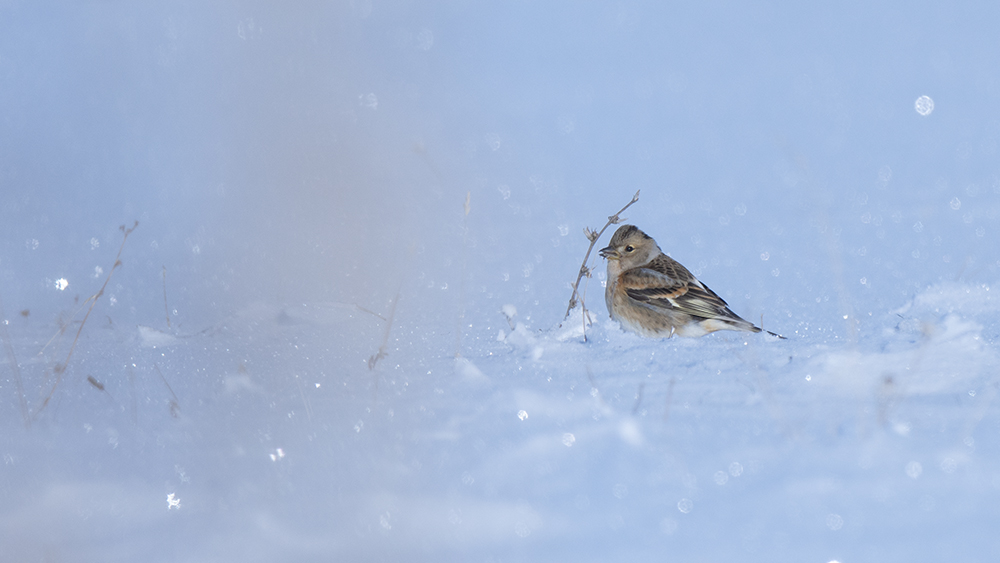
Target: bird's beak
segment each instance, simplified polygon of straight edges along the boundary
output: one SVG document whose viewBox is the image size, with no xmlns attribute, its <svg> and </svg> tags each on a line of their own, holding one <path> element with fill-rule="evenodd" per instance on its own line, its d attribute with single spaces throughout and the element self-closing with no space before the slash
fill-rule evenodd
<svg viewBox="0 0 1000 563">
<path fill-rule="evenodd" d="M 599 253 L 601 256 L 609 260 L 615 260 L 620 259 L 620 255 L 617 250 L 610 246 L 600 249 Z"/>
</svg>

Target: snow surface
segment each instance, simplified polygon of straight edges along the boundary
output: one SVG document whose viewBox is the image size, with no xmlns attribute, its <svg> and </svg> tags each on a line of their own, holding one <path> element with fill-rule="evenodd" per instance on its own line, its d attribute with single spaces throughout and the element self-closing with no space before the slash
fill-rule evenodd
<svg viewBox="0 0 1000 563">
<path fill-rule="evenodd" d="M 995 561 L 1000 551 L 1000 297 L 999 55 L 989 7 L 886 8 L 716 5 L 521 3 L 410 5 L 361 1 L 274 7 L 227 3 L 66 5 L 58 14 L 24 1 L 0 6 L 0 295 L 4 352 L 0 360 L 0 560 L 5 561 L 860 561 Z M 723 332 L 696 339 L 647 340 L 621 331 L 603 310 L 603 262 L 593 255 L 583 294 L 593 322 L 586 329 L 580 308 L 562 319 L 587 245 L 584 228 L 598 228 L 638 190 L 641 199 L 624 214 L 747 318 L 789 338 Z M 921 95 L 935 103 L 925 116 L 914 105 Z M 118 225 L 140 224 L 124 244 Z"/>
</svg>

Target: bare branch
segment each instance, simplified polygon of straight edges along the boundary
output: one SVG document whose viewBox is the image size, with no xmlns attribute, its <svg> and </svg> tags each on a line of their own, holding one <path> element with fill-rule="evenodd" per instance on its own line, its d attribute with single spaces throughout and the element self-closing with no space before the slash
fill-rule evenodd
<svg viewBox="0 0 1000 563">
<path fill-rule="evenodd" d="M 154 363 L 154 367 L 173 398 L 169 403 L 171 416 L 177 419 L 180 409 L 179 400 L 160 370 L 157 364 Z"/>
<path fill-rule="evenodd" d="M 390 314 L 385 324 L 386 324 L 382 342 L 376 354 L 373 355 L 368 358 L 368 365 L 370 370 L 374 370 L 379 360 L 388 356 L 387 347 L 390 334 L 401 289 L 400 289 L 394 297 L 390 309 Z"/>
<path fill-rule="evenodd" d="M 65 371 L 72 356 L 79 339 L 81 333 L 92 311 L 98 300 L 103 294 L 115 270 L 122 265 L 120 258 L 128 237 L 137 227 L 139 223 L 136 219 L 133 226 L 128 228 L 121 224 L 120 229 L 123 233 L 123 239 L 114 263 L 99 291 L 89 298 L 90 305 L 81 322 L 72 344 L 64 361 L 53 368 L 53 372 L 57 375 L 56 380 L 36 412 L 36 415 L 44 409 L 47 405 L 61 381 L 62 375 Z"/>
<path fill-rule="evenodd" d="M 370 314 L 384 321 L 388 320 L 387 319 L 381 315 L 370 310 L 359 305 L 355 305 L 358 309 L 362 311 Z"/>
<path fill-rule="evenodd" d="M 577 280 L 573 285 L 573 290 L 564 319 L 568 318 L 572 309 L 578 304 L 579 290 L 579 286 L 580 282 L 584 276 L 589 276 L 590 269 L 587 266 L 592 250 L 604 232 L 610 225 L 620 223 L 622 219 L 620 215 L 631 206 L 638 201 L 640 191 L 637 190 L 630 202 L 627 204 L 615 214 L 609 217 L 608 221 L 602 229 L 597 232 L 593 231 L 588 227 L 584 229 L 585 236 L 591 241 L 579 272 Z"/>
</svg>

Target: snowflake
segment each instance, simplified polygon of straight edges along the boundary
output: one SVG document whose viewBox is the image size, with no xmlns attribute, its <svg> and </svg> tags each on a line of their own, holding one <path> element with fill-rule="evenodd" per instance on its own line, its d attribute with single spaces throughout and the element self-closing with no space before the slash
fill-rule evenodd
<svg viewBox="0 0 1000 563">
<path fill-rule="evenodd" d="M 175 492 L 167 495 L 168 510 L 175 508 L 180 509 L 180 499 L 175 497 Z"/>
</svg>

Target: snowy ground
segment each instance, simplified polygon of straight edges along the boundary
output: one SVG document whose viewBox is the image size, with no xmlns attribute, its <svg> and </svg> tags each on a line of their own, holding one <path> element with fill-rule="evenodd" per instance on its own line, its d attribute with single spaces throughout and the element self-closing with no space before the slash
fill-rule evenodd
<svg viewBox="0 0 1000 563">
<path fill-rule="evenodd" d="M 29 431 L 18 429 L 7 394 L 2 518 L 5 552 L 12 560 L 330 560 L 586 560 L 671 558 L 708 561 L 745 557 L 778 561 L 934 560 L 987 561 L 1000 543 L 990 531 L 999 518 L 1000 454 L 995 438 L 999 413 L 996 352 L 983 327 L 997 314 L 998 301 L 987 286 L 941 283 L 862 324 L 854 341 L 842 343 L 789 330 L 789 340 L 723 333 L 696 340 L 646 341 L 600 320 L 582 343 L 576 327 L 539 332 L 521 323 L 512 331 L 498 310 L 498 340 L 469 346 L 462 358 L 420 352 L 430 346 L 401 306 L 388 356 L 369 371 L 365 352 L 375 353 L 380 338 L 377 318 L 344 305 L 253 306 L 227 320 L 211 334 L 173 339 L 152 329 L 94 328 L 82 346 L 79 360 L 51 405 Z M 101 374 L 107 394 L 84 381 L 83 373 Z M 171 394 L 159 373 L 176 393 L 177 411 L 171 416 Z"/>
<path fill-rule="evenodd" d="M 1 561 L 811 561 L 995 561 L 1000 550 L 1000 296 L 999 55 L 988 9 L 807 8 L 791 3 L 758 9 L 736 4 L 679 8 L 635 1 L 585 10 L 571 3 L 391 5 L 360 0 L 280 9 L 234 2 L 75 6 L 57 14 L 21 1 L 0 7 L 0 297 L 4 310 L 0 372 L 0 553 Z M 572 283 L 587 247 L 583 228 L 597 228 L 638 189 L 641 199 L 624 214 L 747 318 L 789 338 L 719 332 L 699 339 L 646 340 L 623 332 L 605 315 L 600 258 L 585 289 L 594 322 L 584 342 L 579 312 L 562 322 Z M 113 268 L 124 224 L 140 221 Z M 111 279 L 82 328 L 87 300 Z M 937 103 L 932 113 L 915 102 L 926 94 Z"/>
</svg>

